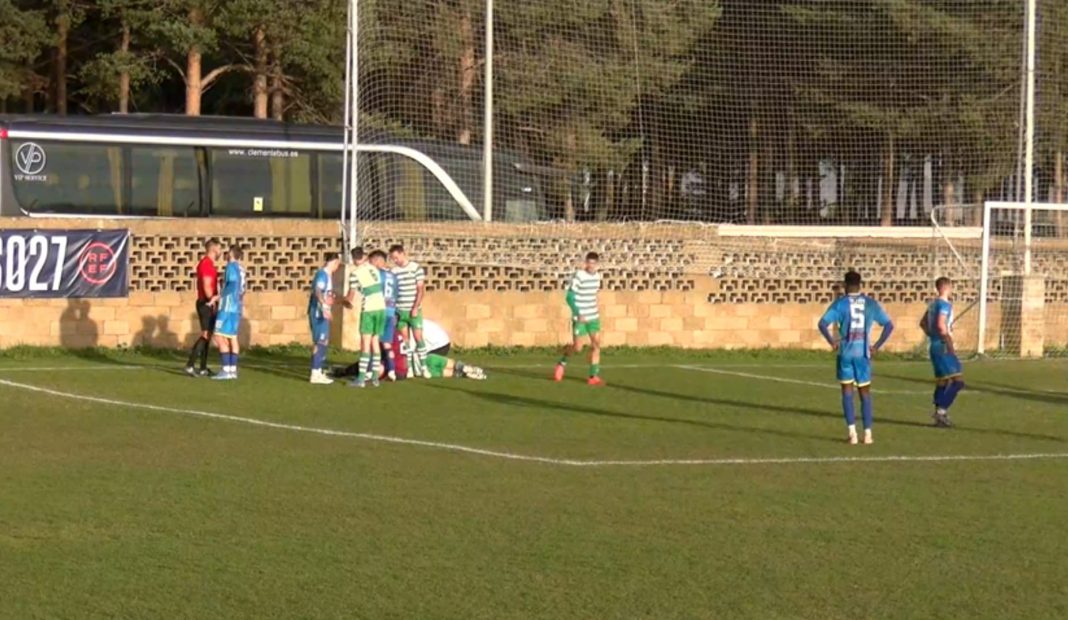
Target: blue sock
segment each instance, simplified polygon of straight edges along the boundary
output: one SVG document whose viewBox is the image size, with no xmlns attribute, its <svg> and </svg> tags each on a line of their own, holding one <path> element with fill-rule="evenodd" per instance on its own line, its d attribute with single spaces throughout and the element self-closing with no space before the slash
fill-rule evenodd
<svg viewBox="0 0 1068 620">
<path fill-rule="evenodd" d="M 873 418 L 873 405 L 871 393 L 861 395 L 861 402 L 863 426 L 865 430 L 869 430 L 872 428 Z"/>
<path fill-rule="evenodd" d="M 230 364 L 232 369 L 236 372 L 238 364 L 239 354 L 235 353 L 231 353 L 231 362 Z"/>
<path fill-rule="evenodd" d="M 323 368 L 325 361 L 327 350 L 324 345 L 316 345 L 313 352 L 312 359 L 312 370 L 319 370 Z"/>
<path fill-rule="evenodd" d="M 948 410 L 952 405 L 960 391 L 964 389 L 965 385 L 964 381 L 960 380 L 953 380 L 946 388 L 943 398 L 943 408 Z"/>
<path fill-rule="evenodd" d="M 842 403 L 844 415 L 847 425 L 851 426 L 855 425 L 855 402 L 852 392 L 843 392 L 842 397 Z"/>
<path fill-rule="evenodd" d="M 934 391 L 933 404 L 937 407 L 942 408 L 946 389 L 947 385 L 937 385 Z"/>
</svg>

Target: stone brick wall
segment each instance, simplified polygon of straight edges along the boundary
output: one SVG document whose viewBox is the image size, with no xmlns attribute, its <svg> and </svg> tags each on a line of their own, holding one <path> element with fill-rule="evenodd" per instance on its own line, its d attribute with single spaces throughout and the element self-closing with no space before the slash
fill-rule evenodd
<svg viewBox="0 0 1068 620">
<path fill-rule="evenodd" d="M 862 269 L 867 289 L 883 302 L 900 327 L 892 348 L 902 350 L 920 345 L 922 337 L 915 325 L 923 311 L 934 276 L 945 274 L 958 278 L 960 307 L 977 299 L 978 246 L 974 240 L 955 241 L 965 265 L 950 254 L 944 242 L 931 239 L 797 238 L 720 236 L 716 227 L 678 224 L 520 225 L 371 223 L 360 228 L 366 247 L 384 247 L 399 241 L 429 270 L 426 315 L 442 323 L 459 346 L 509 345 L 520 346 L 555 345 L 568 338 L 568 315 L 561 288 L 583 254 L 590 249 L 602 252 L 606 289 L 601 296 L 607 345 L 737 348 L 750 347 L 823 347 L 814 323 L 834 296 L 833 286 L 846 268 Z M 242 341 L 262 345 L 307 342 L 307 286 L 324 253 L 340 249 L 338 223 L 300 220 L 49 220 L 0 218 L 0 228 L 129 228 L 132 233 L 130 298 L 119 300 L 0 300 L 0 347 L 23 345 L 187 347 L 196 336 L 193 269 L 206 236 L 246 246 L 250 282 Z M 1044 241 L 1035 249 L 1035 270 L 1046 275 L 1046 345 L 1068 345 L 1068 246 Z M 1003 342 L 1001 326 L 1011 324 L 1011 316 L 1002 317 L 1000 284 L 992 287 L 988 347 Z M 356 318 L 339 310 L 334 341 L 352 347 Z M 957 325 L 958 342 L 975 342 L 977 313 L 975 309 Z M 1012 271 L 1012 252 L 1000 252 L 997 270 Z"/>
</svg>

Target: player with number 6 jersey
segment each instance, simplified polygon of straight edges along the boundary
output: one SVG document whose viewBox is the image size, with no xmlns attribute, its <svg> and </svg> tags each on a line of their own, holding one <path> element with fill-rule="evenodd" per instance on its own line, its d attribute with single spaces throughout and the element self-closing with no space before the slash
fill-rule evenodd
<svg viewBox="0 0 1068 620">
<path fill-rule="evenodd" d="M 846 295 L 834 301 L 818 323 L 819 330 L 833 350 L 837 352 L 837 377 L 842 389 L 842 405 L 848 432 L 848 442 L 854 445 L 858 443 L 855 419 L 854 386 L 860 394 L 865 444 L 872 444 L 873 405 L 870 390 L 872 379 L 872 357 L 885 343 L 893 331 L 892 320 L 876 300 L 861 293 L 861 275 L 852 270 L 844 276 Z M 871 331 L 875 324 L 882 326 L 882 332 L 877 342 L 871 343 Z M 832 333 L 831 327 L 837 327 L 837 333 Z"/>
</svg>

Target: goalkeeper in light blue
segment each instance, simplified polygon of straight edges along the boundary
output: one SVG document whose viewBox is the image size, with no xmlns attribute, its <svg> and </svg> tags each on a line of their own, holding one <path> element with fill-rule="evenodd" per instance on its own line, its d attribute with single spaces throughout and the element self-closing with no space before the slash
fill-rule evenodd
<svg viewBox="0 0 1068 620">
<path fill-rule="evenodd" d="M 865 445 L 872 445 L 873 403 L 870 389 L 872 380 L 872 357 L 888 340 L 894 327 L 890 318 L 877 301 L 861 292 L 862 280 L 860 274 L 850 270 L 844 277 L 845 295 L 834 301 L 820 320 L 818 326 L 821 333 L 837 355 L 837 378 L 841 386 L 843 411 L 848 430 L 848 442 L 852 445 L 859 444 L 856 423 L 854 387 L 860 396 Z M 876 323 L 882 327 L 880 337 L 875 343 L 871 344 L 871 330 Z"/>
</svg>

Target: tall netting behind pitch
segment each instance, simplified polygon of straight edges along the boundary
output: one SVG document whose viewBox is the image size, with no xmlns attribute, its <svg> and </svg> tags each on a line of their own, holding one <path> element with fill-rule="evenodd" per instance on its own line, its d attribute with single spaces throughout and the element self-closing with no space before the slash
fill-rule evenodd
<svg viewBox="0 0 1068 620">
<path fill-rule="evenodd" d="M 494 151 L 498 165 L 493 220 L 637 221 L 676 220 L 712 223 L 928 225 L 928 214 L 937 206 L 959 207 L 961 223 L 976 223 L 982 200 L 1011 198 L 1016 191 L 1023 14 L 1023 0 L 859 0 L 835 4 L 797 0 L 496 0 L 495 5 Z M 477 0 L 360 0 L 360 123 L 365 141 L 408 141 L 428 149 L 480 210 L 486 4 Z M 455 199 L 432 182 L 421 183 L 415 171 L 368 171 L 368 217 L 394 208 L 410 219 L 467 218 L 462 209 L 448 208 Z M 1042 29 L 1068 29 L 1057 2 L 1042 0 Z M 1059 92 L 1049 114 L 1068 107 Z M 409 205 L 385 205 L 405 197 Z"/>
<path fill-rule="evenodd" d="M 953 237 L 952 230 L 980 225 L 983 201 L 1022 199 L 1022 99 L 1025 1 L 1021 0 L 857 0 L 835 3 L 792 0 L 495 0 L 493 103 L 494 190 L 491 226 L 458 224 L 481 216 L 486 6 L 482 0 L 360 0 L 360 142 L 409 146 L 429 156 L 437 170 L 402 155 L 383 153 L 361 159 L 359 218 L 365 239 L 418 242 L 426 259 L 499 271 L 495 287 L 538 288 L 571 268 L 573 258 L 588 246 L 610 253 L 618 287 L 639 278 L 648 287 L 684 288 L 713 282 L 709 301 L 782 303 L 828 300 L 843 268 L 865 268 L 893 299 L 922 303 L 938 274 L 958 278 L 961 328 L 975 349 L 980 272 L 978 235 Z M 1035 199 L 1059 202 L 1068 199 L 1064 154 L 1068 144 L 1068 2 L 1039 0 Z M 861 238 L 792 239 L 759 232 L 769 225 L 809 225 L 818 237 L 831 226 L 888 225 L 932 228 L 931 237 L 892 241 Z M 720 224 L 756 225 L 748 234 L 725 234 Z"/>
</svg>

